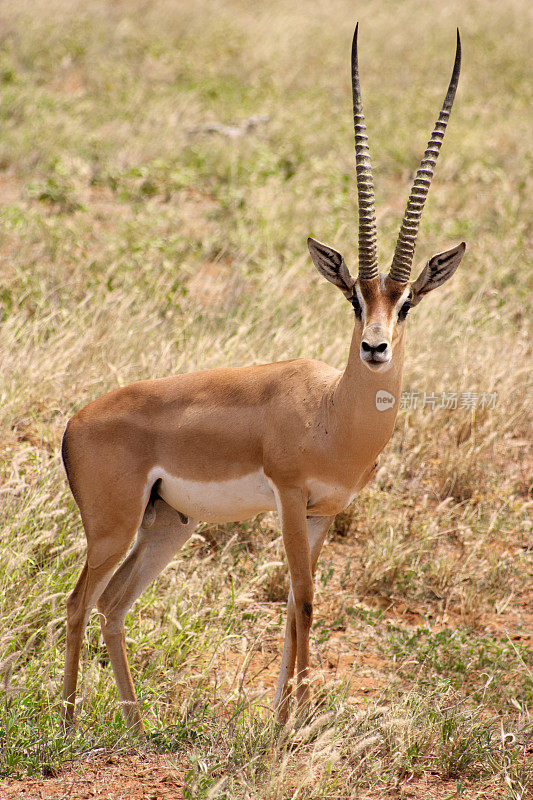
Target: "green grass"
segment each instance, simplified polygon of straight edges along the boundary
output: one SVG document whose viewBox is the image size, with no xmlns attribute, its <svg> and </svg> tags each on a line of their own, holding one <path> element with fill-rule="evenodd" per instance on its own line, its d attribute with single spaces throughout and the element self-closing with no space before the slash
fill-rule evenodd
<svg viewBox="0 0 533 800">
<path fill-rule="evenodd" d="M 496 798 L 526 799 L 531 730 L 531 528 L 529 519 L 527 369 L 530 307 L 527 265 L 531 235 L 530 110 L 528 4 L 518 0 L 499 8 L 488 1 L 439 4 L 370 2 L 356 10 L 344 0 L 323 4 L 217 2 L 109 4 L 58 0 L 51 3 L 3 3 L 0 57 L 0 375 L 0 776 L 50 775 L 68 759 L 87 758 L 104 749 L 172 752 L 184 764 L 185 798 L 378 798 L 429 775 L 464 787 L 492 787 Z M 58 455 L 65 420 L 92 398 L 129 381 L 201 368 L 313 355 L 341 367 L 348 353 L 351 310 L 313 270 L 305 245 L 310 233 L 340 249 L 355 270 L 356 237 L 355 182 L 348 60 L 355 11 L 360 15 L 360 68 L 376 185 L 380 257 L 387 266 L 414 171 L 439 108 L 452 64 L 455 26 L 460 24 L 464 53 L 460 89 L 422 223 L 416 261 L 464 239 L 469 249 L 457 275 L 410 314 L 404 387 L 417 392 L 498 392 L 494 410 L 402 410 L 375 481 L 337 521 L 318 568 L 312 651 L 316 716 L 303 730 L 278 730 L 270 710 L 281 649 L 287 580 L 277 521 L 269 515 L 241 526 L 205 527 L 143 596 L 128 618 L 126 640 L 149 735 L 146 745 L 131 740 L 122 720 L 97 618 L 90 620 L 82 661 L 78 731 L 73 739 L 63 738 L 59 713 L 65 634 L 65 600 L 82 565 L 84 536 Z M 204 131 L 209 122 L 238 125 L 253 115 L 268 118 L 237 139 Z"/>
<path fill-rule="evenodd" d="M 450 686 L 479 704 L 486 703 L 502 712 L 520 708 L 527 710 L 533 703 L 533 653 L 519 643 L 458 628 L 433 631 L 427 628 L 416 628 L 414 631 L 392 626 L 389 634 L 391 651 L 397 659 L 405 658 L 406 667 L 402 671 L 409 678 L 419 677 L 420 681 L 427 680 L 431 687 L 439 676 L 445 686 Z"/>
</svg>

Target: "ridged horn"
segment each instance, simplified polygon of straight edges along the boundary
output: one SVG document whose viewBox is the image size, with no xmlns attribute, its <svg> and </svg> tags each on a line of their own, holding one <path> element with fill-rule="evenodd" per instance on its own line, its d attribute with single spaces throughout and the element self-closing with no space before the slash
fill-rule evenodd
<svg viewBox="0 0 533 800">
<path fill-rule="evenodd" d="M 452 75 L 444 102 L 414 181 L 400 229 L 389 274 L 390 278 L 402 283 L 409 280 L 419 226 L 424 205 L 428 193 L 454 99 L 458 83 L 461 63 L 461 45 L 459 33 L 457 28 L 457 43 L 455 59 Z"/>
<path fill-rule="evenodd" d="M 359 218 L 359 235 L 358 239 L 359 261 L 359 278 L 366 279 L 371 279 L 378 276 L 377 255 L 377 236 L 374 189 L 367 135 L 362 103 L 358 66 L 357 44 L 358 28 L 358 22 L 355 29 L 352 45 L 351 65 L 355 142 L 357 183 Z"/>
</svg>

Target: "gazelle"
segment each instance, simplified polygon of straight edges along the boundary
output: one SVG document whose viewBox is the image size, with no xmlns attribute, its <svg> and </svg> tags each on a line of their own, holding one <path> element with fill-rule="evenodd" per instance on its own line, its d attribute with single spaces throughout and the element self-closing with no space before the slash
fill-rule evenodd
<svg viewBox="0 0 533 800">
<path fill-rule="evenodd" d="M 450 85 L 409 196 L 389 273 L 378 272 L 373 182 L 359 80 L 356 26 L 351 59 L 359 220 L 359 268 L 357 280 L 352 277 L 341 254 L 309 237 L 308 246 L 316 269 L 341 290 L 354 309 L 355 322 L 348 362 L 343 372 L 313 359 L 299 359 L 257 366 L 216 369 L 139 382 L 113 391 L 87 405 L 69 420 L 62 444 L 63 460 L 72 492 L 80 511 L 87 540 L 86 562 L 69 600 L 64 687 L 66 721 L 73 722 L 80 651 L 90 612 L 96 603 L 126 721 L 140 733 L 143 725 L 126 656 L 124 622 L 130 607 L 192 534 L 198 521 L 216 522 L 239 521 L 265 511 L 278 511 L 291 579 L 281 669 L 274 702 L 280 720 L 286 720 L 290 709 L 290 681 L 297 667 L 297 701 L 300 712 L 308 706 L 309 635 L 313 614 L 313 577 L 321 548 L 334 516 L 345 508 L 376 472 L 377 458 L 391 437 L 399 404 L 407 313 L 422 297 L 452 276 L 466 251 L 464 242 L 431 258 L 413 283 L 409 280 L 419 223 L 457 87 L 461 55 L 459 35 Z M 389 399 L 389 405 L 379 406 L 378 395 Z M 137 533 L 134 547 L 120 565 Z"/>
</svg>

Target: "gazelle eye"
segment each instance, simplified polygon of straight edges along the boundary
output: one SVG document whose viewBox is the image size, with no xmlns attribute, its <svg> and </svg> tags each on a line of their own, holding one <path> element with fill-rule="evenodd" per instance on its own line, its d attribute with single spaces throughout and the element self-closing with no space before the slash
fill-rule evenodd
<svg viewBox="0 0 533 800">
<path fill-rule="evenodd" d="M 353 297 L 352 295 L 351 301 L 354 311 L 355 315 L 358 320 L 361 320 L 362 316 L 362 309 L 358 298 L 356 293 L 354 292 Z"/>
<path fill-rule="evenodd" d="M 398 319 L 401 321 L 405 319 L 409 310 L 411 307 L 411 303 L 409 302 L 405 302 L 402 306 L 398 314 Z"/>
</svg>

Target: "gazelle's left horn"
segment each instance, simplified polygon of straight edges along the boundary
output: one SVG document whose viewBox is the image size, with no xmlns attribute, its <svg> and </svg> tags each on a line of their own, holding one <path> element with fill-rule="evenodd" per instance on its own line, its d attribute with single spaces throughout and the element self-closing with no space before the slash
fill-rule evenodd
<svg viewBox="0 0 533 800">
<path fill-rule="evenodd" d="M 461 59 L 461 45 L 459 33 L 457 28 L 457 43 L 454 67 L 446 96 L 441 110 L 414 181 L 398 237 L 389 275 L 391 279 L 403 283 L 409 280 L 419 226 L 424 205 L 428 193 L 457 88 L 460 71 Z"/>
</svg>

